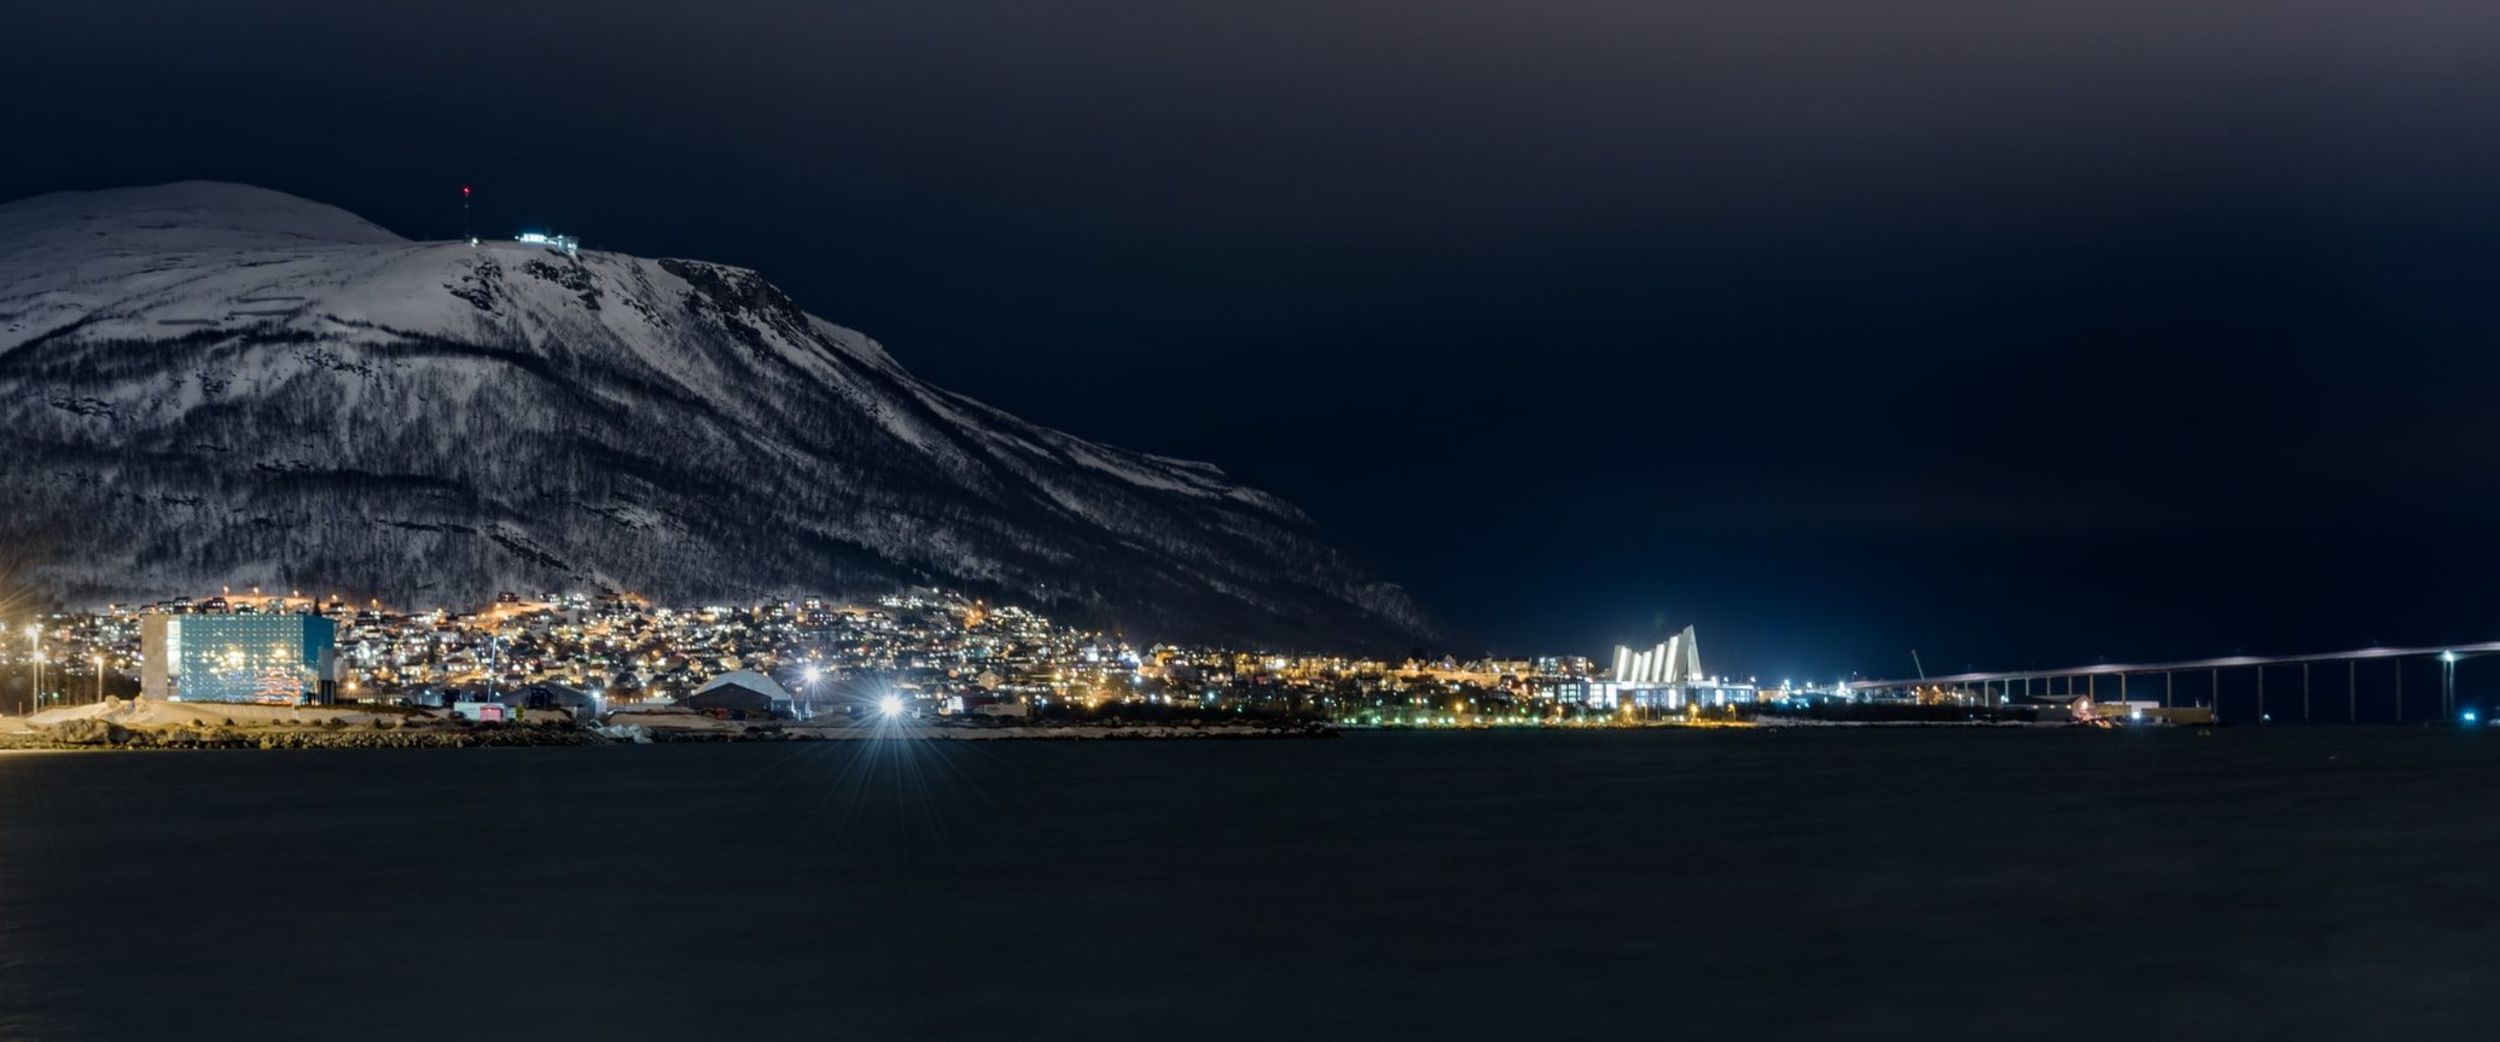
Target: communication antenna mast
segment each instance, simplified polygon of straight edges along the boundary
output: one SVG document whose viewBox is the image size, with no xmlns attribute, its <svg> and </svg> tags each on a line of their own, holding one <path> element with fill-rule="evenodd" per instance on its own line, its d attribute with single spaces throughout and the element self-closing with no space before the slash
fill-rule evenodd
<svg viewBox="0 0 2500 1042">
<path fill-rule="evenodd" d="M 462 212 L 462 226 L 463 236 L 473 248 L 478 245 L 478 241 L 473 232 L 470 217 L 470 209 L 471 187 L 465 184 L 461 186 Z"/>
</svg>

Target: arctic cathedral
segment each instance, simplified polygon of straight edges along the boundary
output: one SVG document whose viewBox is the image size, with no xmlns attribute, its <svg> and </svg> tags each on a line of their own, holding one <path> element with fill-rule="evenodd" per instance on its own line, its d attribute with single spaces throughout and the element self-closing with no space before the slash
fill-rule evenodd
<svg viewBox="0 0 2500 1042">
<path fill-rule="evenodd" d="M 1622 646 L 1617 647 L 1611 680 L 1567 680 L 1551 685 L 1551 695 L 1557 702 L 1613 712 L 1679 711 L 1754 702 L 1759 694 L 1754 686 L 1703 674 L 1694 629 L 1690 626 L 1645 652 Z"/>
<path fill-rule="evenodd" d="M 1690 626 L 1648 651 L 1635 653 L 1630 647 L 1619 646 L 1616 650 L 1613 680 L 1619 684 L 1656 685 L 1691 682 L 1702 678 L 1694 629 Z"/>
</svg>

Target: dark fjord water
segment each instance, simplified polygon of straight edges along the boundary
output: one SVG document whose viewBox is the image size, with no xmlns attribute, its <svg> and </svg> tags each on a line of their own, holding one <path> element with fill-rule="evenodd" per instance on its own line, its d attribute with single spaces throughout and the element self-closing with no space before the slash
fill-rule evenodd
<svg viewBox="0 0 2500 1042">
<path fill-rule="evenodd" d="M 2500 1036 L 2500 736 L 2410 729 L 2140 733 L 1892 731 L 1357 735 L 1333 742 L 826 745 L 0 756 L 0 1038 L 379 1039 L 1817 1038 L 2488 1038 Z"/>
</svg>

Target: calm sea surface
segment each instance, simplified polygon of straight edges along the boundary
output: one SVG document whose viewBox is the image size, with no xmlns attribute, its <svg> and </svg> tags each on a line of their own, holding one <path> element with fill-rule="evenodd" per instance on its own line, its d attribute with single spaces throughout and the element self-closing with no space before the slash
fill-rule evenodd
<svg viewBox="0 0 2500 1042">
<path fill-rule="evenodd" d="M 2215 732 L 1940 731 L 1366 734 L 1315 742 L 920 743 L 0 756 L 0 1039 L 1483 1038 L 2494 1039 L 2500 1024 L 2500 735 L 2421 730 L 2224 730 Z"/>
</svg>

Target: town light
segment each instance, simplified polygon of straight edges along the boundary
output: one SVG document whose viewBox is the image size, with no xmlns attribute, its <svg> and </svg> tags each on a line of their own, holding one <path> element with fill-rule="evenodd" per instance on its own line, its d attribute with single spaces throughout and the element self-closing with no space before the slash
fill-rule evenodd
<svg viewBox="0 0 2500 1042">
<path fill-rule="evenodd" d="M 902 711 L 902 702 L 898 696 L 886 695 L 879 700 L 879 709 L 882 716 L 889 718 L 898 717 Z"/>
</svg>

